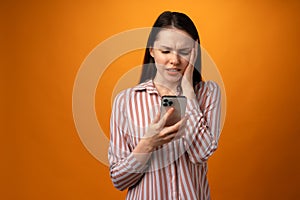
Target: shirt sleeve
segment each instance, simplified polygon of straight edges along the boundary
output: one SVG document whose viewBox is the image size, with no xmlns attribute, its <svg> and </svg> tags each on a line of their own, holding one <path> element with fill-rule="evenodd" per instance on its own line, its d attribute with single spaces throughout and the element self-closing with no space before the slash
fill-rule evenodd
<svg viewBox="0 0 300 200">
<path fill-rule="evenodd" d="M 128 121 L 126 117 L 125 106 L 125 93 L 123 92 L 118 95 L 115 99 L 113 106 L 112 111 L 110 122 L 110 144 L 108 152 L 108 157 L 110 164 L 110 175 L 113 183 L 116 188 L 120 190 L 124 190 L 129 187 L 135 185 L 140 179 L 143 176 L 144 172 L 148 166 L 140 163 L 135 157 L 132 152 L 130 148 L 128 136 Z"/>
<path fill-rule="evenodd" d="M 206 162 L 213 153 L 217 148 L 220 134 L 220 90 L 218 85 L 215 82 L 210 81 L 203 83 L 196 95 L 198 100 L 188 100 L 187 105 L 187 109 L 186 113 L 188 117 L 184 137 L 184 145 L 190 160 L 192 162 L 196 164 Z"/>
</svg>

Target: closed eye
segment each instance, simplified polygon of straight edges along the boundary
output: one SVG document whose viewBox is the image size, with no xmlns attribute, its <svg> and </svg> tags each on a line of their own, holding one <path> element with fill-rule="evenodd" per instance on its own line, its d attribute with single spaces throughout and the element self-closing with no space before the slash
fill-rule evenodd
<svg viewBox="0 0 300 200">
<path fill-rule="evenodd" d="M 160 51 L 164 54 L 167 54 L 171 52 L 167 50 L 162 50 Z"/>
<path fill-rule="evenodd" d="M 182 51 L 183 52 L 179 52 L 179 54 L 184 55 L 189 55 L 190 52 Z"/>
</svg>

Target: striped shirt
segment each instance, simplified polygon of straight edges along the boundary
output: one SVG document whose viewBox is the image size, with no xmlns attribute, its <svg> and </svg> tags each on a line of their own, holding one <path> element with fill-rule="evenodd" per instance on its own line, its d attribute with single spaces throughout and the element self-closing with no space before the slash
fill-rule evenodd
<svg viewBox="0 0 300 200">
<path fill-rule="evenodd" d="M 188 117 L 183 136 L 155 149 L 151 154 L 147 164 L 140 163 L 135 157 L 132 152 L 135 147 L 146 132 L 149 125 L 157 114 L 160 108 L 161 98 L 152 81 L 148 81 L 140 84 L 132 88 L 127 89 L 119 93 L 114 100 L 110 123 L 110 143 L 108 156 L 110 164 L 110 173 L 112 181 L 115 187 L 120 190 L 128 189 L 126 199 L 133 200 L 168 200 L 182 199 L 191 200 L 205 200 L 210 199 L 210 192 L 207 177 L 207 160 L 217 148 L 220 132 L 220 89 L 214 81 L 200 82 L 196 88 L 196 100 L 187 100 L 186 114 Z"/>
</svg>

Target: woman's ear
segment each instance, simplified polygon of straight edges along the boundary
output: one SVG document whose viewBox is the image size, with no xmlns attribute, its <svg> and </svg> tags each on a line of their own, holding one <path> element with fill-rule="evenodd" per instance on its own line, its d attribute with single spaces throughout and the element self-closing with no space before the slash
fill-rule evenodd
<svg viewBox="0 0 300 200">
<path fill-rule="evenodd" d="M 154 59 L 154 52 L 152 51 L 154 51 L 152 46 L 151 48 L 150 46 L 149 50 L 150 54 Z"/>
</svg>

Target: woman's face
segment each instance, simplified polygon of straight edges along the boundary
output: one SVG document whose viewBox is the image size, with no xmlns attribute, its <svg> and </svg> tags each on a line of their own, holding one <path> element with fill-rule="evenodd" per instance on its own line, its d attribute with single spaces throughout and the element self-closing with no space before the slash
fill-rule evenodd
<svg viewBox="0 0 300 200">
<path fill-rule="evenodd" d="M 157 69 L 157 73 L 155 77 L 155 81 L 167 84 L 178 83 L 184 73 L 187 66 L 188 66 L 191 53 L 192 48 L 193 49 L 195 42 L 186 32 L 175 28 L 170 29 L 164 29 L 160 31 L 157 35 L 156 39 L 153 46 L 150 50 L 150 55 L 154 58 L 156 67 Z"/>
</svg>

